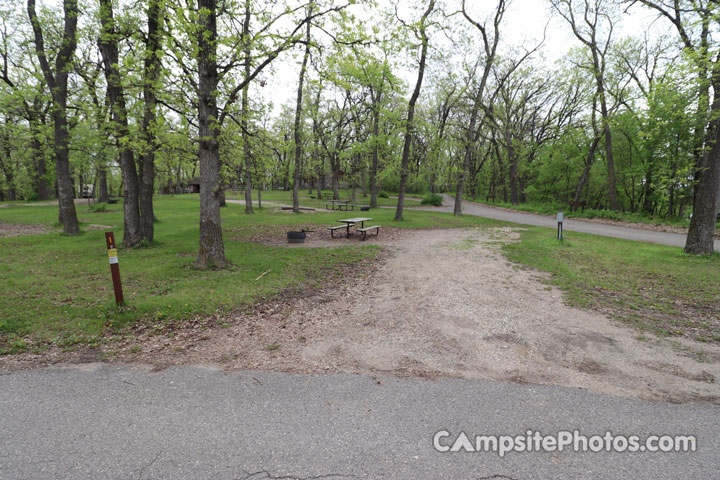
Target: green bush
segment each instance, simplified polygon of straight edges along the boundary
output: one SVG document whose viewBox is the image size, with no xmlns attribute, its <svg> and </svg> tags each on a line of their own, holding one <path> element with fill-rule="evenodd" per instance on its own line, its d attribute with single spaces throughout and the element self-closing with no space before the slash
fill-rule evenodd
<svg viewBox="0 0 720 480">
<path fill-rule="evenodd" d="M 421 205 L 443 206 L 442 205 L 442 203 L 443 199 L 441 195 L 437 194 L 427 194 L 423 199 L 421 203 Z"/>
<path fill-rule="evenodd" d="M 388 193 L 384 191 L 380 191 L 377 195 L 378 197 L 383 198 L 389 198 L 389 197 Z"/>
<path fill-rule="evenodd" d="M 108 204 L 100 202 L 102 203 L 93 203 L 89 204 L 89 210 L 96 213 L 101 212 L 105 212 L 107 209 L 107 205 Z"/>
</svg>

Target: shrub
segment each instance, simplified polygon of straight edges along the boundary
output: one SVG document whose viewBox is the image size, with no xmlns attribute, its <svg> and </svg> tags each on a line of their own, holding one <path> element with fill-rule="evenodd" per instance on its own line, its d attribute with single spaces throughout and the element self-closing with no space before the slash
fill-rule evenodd
<svg viewBox="0 0 720 480">
<path fill-rule="evenodd" d="M 389 197 L 388 193 L 384 191 L 380 191 L 377 195 L 378 197 L 383 198 L 389 198 Z"/>
<path fill-rule="evenodd" d="M 421 203 L 421 205 L 443 206 L 442 205 L 443 199 L 441 195 L 437 194 L 427 194 L 423 199 Z"/>
<path fill-rule="evenodd" d="M 89 210 L 92 212 L 105 212 L 107 208 L 107 204 L 105 203 L 93 203 L 89 204 Z"/>
</svg>

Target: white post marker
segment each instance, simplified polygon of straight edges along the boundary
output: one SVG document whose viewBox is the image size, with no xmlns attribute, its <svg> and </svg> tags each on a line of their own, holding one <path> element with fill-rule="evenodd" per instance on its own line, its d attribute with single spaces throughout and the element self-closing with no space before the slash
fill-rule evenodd
<svg viewBox="0 0 720 480">
<path fill-rule="evenodd" d="M 559 212 L 557 213 L 558 231 L 558 240 L 563 240 L 563 212 Z"/>
</svg>

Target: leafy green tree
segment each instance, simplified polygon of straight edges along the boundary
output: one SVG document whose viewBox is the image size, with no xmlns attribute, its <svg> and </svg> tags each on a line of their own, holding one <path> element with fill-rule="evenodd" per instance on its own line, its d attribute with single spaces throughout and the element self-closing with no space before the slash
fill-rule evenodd
<svg viewBox="0 0 720 480">
<path fill-rule="evenodd" d="M 34 34 L 35 51 L 46 82 L 52 96 L 51 116 L 54 124 L 54 143 L 56 174 L 58 189 L 59 211 L 59 220 L 63 224 L 65 233 L 73 235 L 79 233 L 79 226 L 76 212 L 70 171 L 68 147 L 69 132 L 67 114 L 68 80 L 69 72 L 76 46 L 76 32 L 79 13 L 77 4 L 77 0 L 63 0 L 64 22 L 63 33 L 55 55 L 54 68 L 50 64 L 48 57 L 49 53 L 46 49 L 43 27 L 36 13 L 35 0 L 27 0 L 28 13 Z"/>
</svg>

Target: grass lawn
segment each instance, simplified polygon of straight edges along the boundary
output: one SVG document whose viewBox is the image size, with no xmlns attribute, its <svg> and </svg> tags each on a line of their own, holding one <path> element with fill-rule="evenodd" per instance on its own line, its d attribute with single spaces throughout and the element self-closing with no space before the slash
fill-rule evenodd
<svg viewBox="0 0 720 480">
<path fill-rule="evenodd" d="M 107 212 L 93 213 L 84 205 L 76 206 L 83 234 L 72 237 L 58 233 L 0 238 L 0 353 L 16 352 L 51 344 L 67 347 L 101 341 L 104 329 L 118 330 L 136 321 L 164 322 L 233 311 L 282 292 L 310 289 L 337 276 L 354 264 L 374 258 L 380 250 L 377 246 L 357 245 L 326 249 L 272 247 L 234 240 L 242 229 L 243 233 L 271 225 L 295 229 L 337 224 L 336 220 L 354 213 L 333 211 L 295 214 L 266 208 L 251 216 L 245 215 L 243 205 L 230 204 L 222 210 L 227 258 L 234 264 L 234 268 L 217 271 L 199 271 L 193 268 L 198 239 L 199 203 L 197 194 L 155 198 L 155 212 L 160 221 L 156 225 L 156 244 L 149 248 L 119 251 L 120 267 L 127 306 L 119 311 L 115 306 L 103 231 L 107 229 L 89 230 L 88 225 L 111 226 L 119 242 L 122 237 L 122 208 L 120 204 L 109 205 Z M 406 211 L 404 222 L 393 222 L 394 209 L 375 209 L 368 213 L 379 225 L 408 228 L 455 227 L 497 225 L 494 221 L 469 216 L 457 218 L 449 214 L 424 211 Z M 0 221 L 19 224 L 43 224 L 56 227 L 57 206 L 13 206 L 0 209 Z"/>
<path fill-rule="evenodd" d="M 267 207 L 248 217 L 242 205 L 230 204 L 222 210 L 227 259 L 235 266 L 220 271 L 199 271 L 193 268 L 198 239 L 199 200 L 196 194 L 156 198 L 156 244 L 149 248 L 120 251 L 120 265 L 127 306 L 119 310 L 115 308 L 103 233 L 106 228 L 90 229 L 90 224 L 112 227 L 118 240 L 122 238 L 122 205 L 108 205 L 108 212 L 91 213 L 86 205 L 77 205 L 83 233 L 72 238 L 59 233 L 56 206 L 13 206 L 0 209 L 0 222 L 46 225 L 57 233 L 0 238 L 0 354 L 41 349 L 52 344 L 67 348 L 106 341 L 102 333 L 119 332 L 138 321 L 163 326 L 168 322 L 241 310 L 274 295 L 311 290 L 340 276 L 348 269 L 360 270 L 379 254 L 380 247 L 360 243 L 332 248 L 290 248 L 267 246 L 242 240 L 256 233 L 276 235 L 282 243 L 285 230 L 305 228 L 314 229 L 336 224 L 338 219 L 356 214 L 321 209 L 314 213 L 294 214 Z M 512 261 L 552 273 L 550 281 L 564 291 L 569 304 L 598 309 L 646 331 L 666 335 L 680 335 L 703 341 L 720 342 L 720 256 L 691 257 L 676 248 L 568 232 L 564 242 L 555 241 L 553 229 L 529 227 L 521 231 L 521 241 L 507 245 L 504 251 Z M 394 208 L 378 208 L 368 213 L 378 225 L 400 228 L 442 228 L 508 225 L 500 222 L 465 215 L 460 217 L 432 211 L 406 210 L 404 222 L 393 222 Z M 272 192 L 276 197 L 288 192 Z"/>
<path fill-rule="evenodd" d="M 288 191 L 279 191 L 262 191 L 261 194 L 262 201 L 292 205 L 292 190 Z M 299 191 L 300 205 L 324 209 L 328 201 L 315 198 L 317 194 L 314 188 L 312 198 L 306 188 Z M 420 206 L 422 200 L 418 196 L 410 195 L 406 195 L 405 204 L 406 207 Z M 397 198 L 385 198 L 377 197 L 378 206 L 397 206 Z M 356 201 L 353 203 L 369 205 L 370 200 L 370 196 L 364 197 L 359 189 L 356 192 Z M 339 194 L 340 200 L 347 200 L 351 198 L 351 191 L 348 189 L 340 189 Z M 238 199 L 244 200 L 244 194 L 241 190 L 240 192 L 227 192 L 227 198 Z M 253 190 L 253 206 L 256 207 L 257 203 L 258 194 L 257 190 Z M 332 190 L 322 190 L 323 194 L 328 193 L 332 194 Z M 391 193 L 392 197 L 398 194 Z"/>
<path fill-rule="evenodd" d="M 551 282 L 565 291 L 567 301 L 573 305 L 598 309 L 641 329 L 662 335 L 686 336 L 701 341 L 720 342 L 720 255 L 697 257 L 684 254 L 681 248 L 671 247 L 571 232 L 565 232 L 566 239 L 562 242 L 556 241 L 554 229 L 529 227 L 521 233 L 521 242 L 505 245 L 505 252 L 512 261 L 552 273 Z"/>
</svg>

